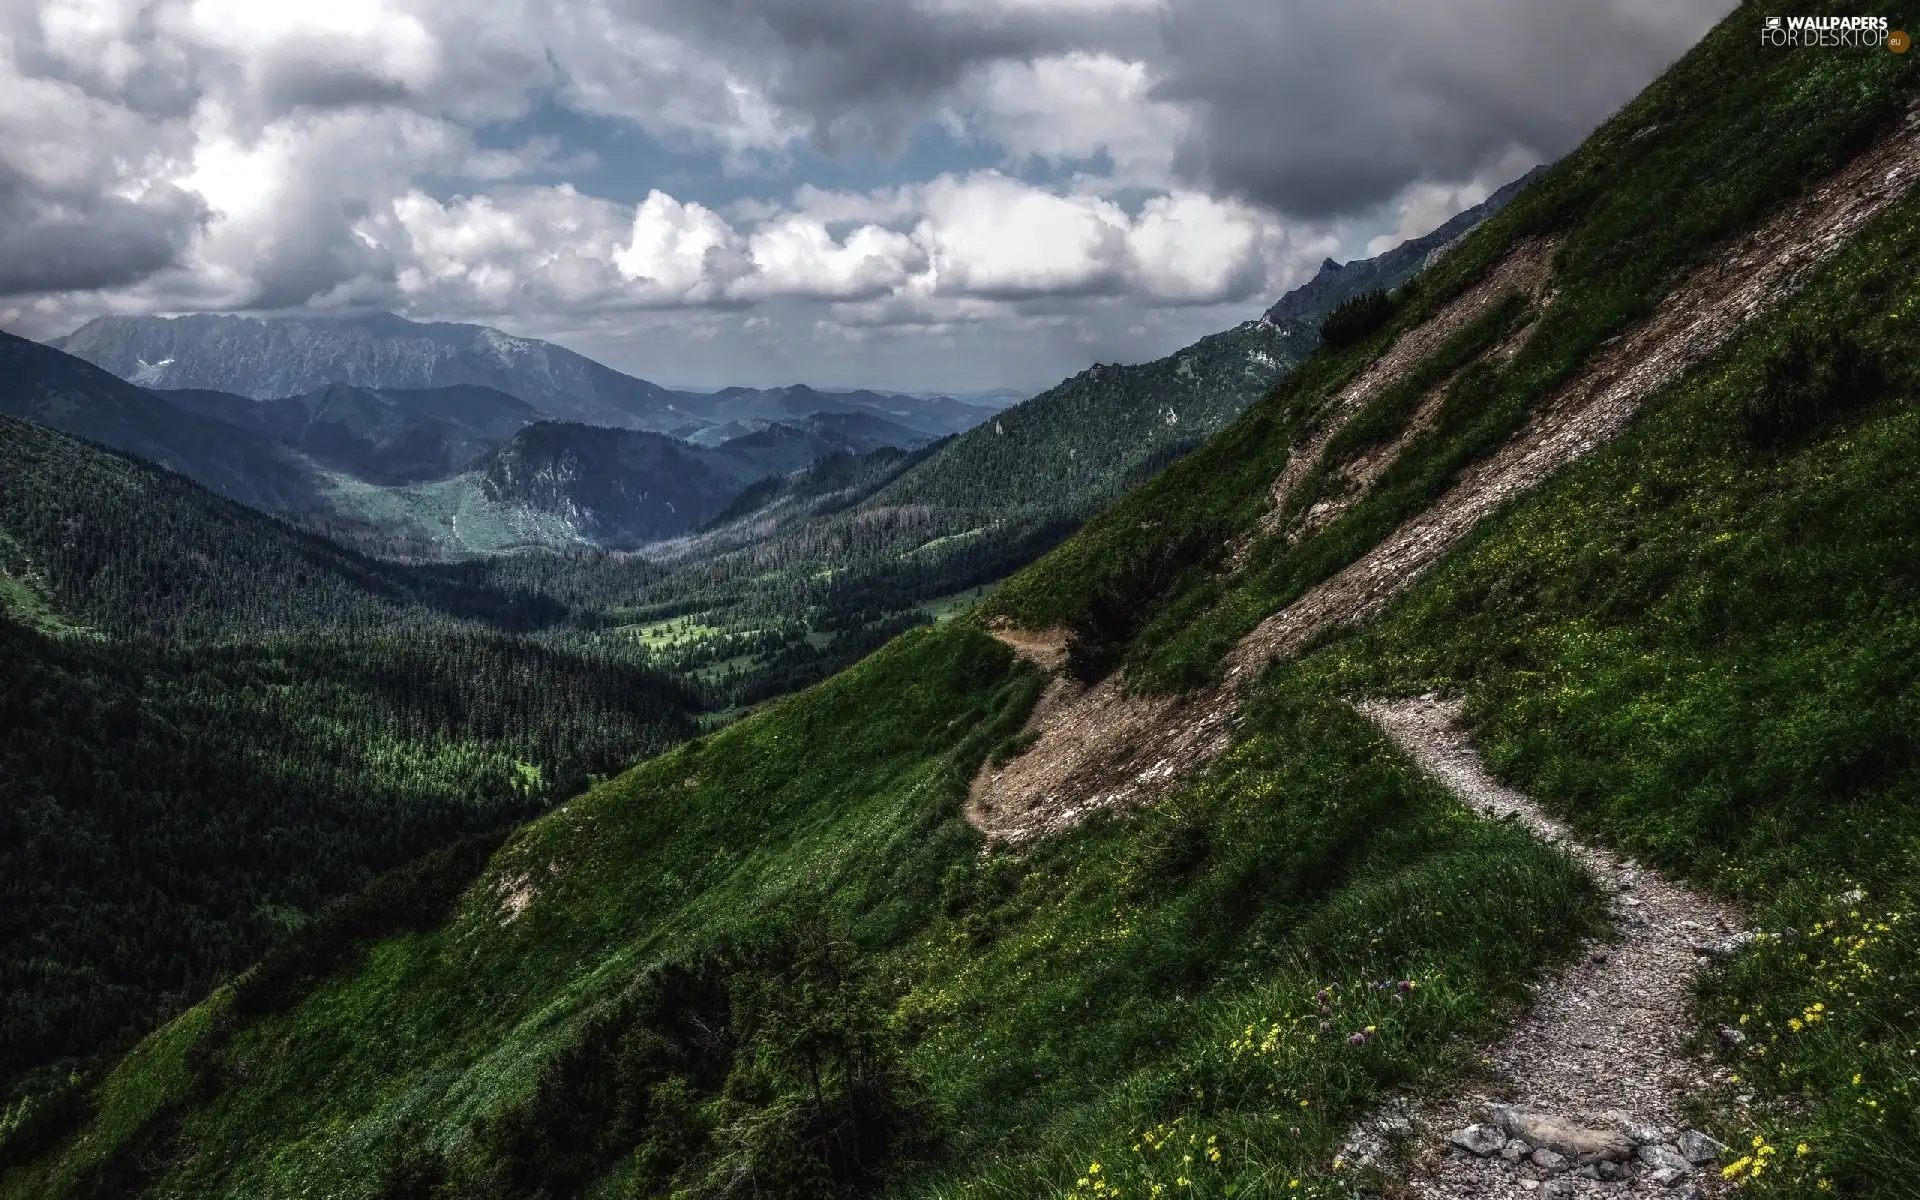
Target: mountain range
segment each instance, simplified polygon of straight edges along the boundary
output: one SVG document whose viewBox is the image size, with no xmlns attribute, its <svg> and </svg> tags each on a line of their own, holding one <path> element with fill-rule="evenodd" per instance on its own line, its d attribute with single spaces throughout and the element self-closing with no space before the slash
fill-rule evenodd
<svg viewBox="0 0 1920 1200">
<path fill-rule="evenodd" d="M 1478 227 L 1316 346 L 1307 315 L 1256 318 L 1159 363 L 1092 368 L 964 435 L 918 448 L 837 454 L 745 487 L 747 502 L 655 553 L 583 550 L 403 564 L 351 553 L 149 464 L 26 421 L 0 421 L 0 816 L 0 1199 L 709 1200 L 1352 1200 L 1353 1196 L 1907 1198 L 1914 1194 L 1920 958 L 1920 364 L 1909 351 L 1920 298 L 1920 81 L 1899 55 L 1757 47 L 1746 5 Z M 551 449 L 510 466 L 504 483 L 565 505 L 564 463 L 687 452 L 663 433 L 538 421 L 502 444 Z M 599 507 L 646 513 L 630 490 Z"/>
<path fill-rule="evenodd" d="M 1314 347 L 1319 319 L 1357 289 L 1394 286 L 1501 207 L 1525 181 L 1517 181 L 1420 239 L 1375 258 L 1327 268 L 1257 320 L 1145 365 L 1100 365 L 983 423 L 996 410 L 952 398 L 794 386 L 683 393 L 625 375 L 561 347 L 480 326 L 414 323 L 390 314 L 317 318 L 101 317 L 43 348 L 12 347 L 11 387 L 0 390 L 0 408 L 164 463 L 234 499 L 372 543 L 433 555 L 594 546 L 625 550 L 688 535 L 725 513 L 738 523 L 722 540 L 777 527 L 820 545 L 841 543 L 796 528 L 792 490 L 758 488 L 777 507 L 764 517 L 741 511 L 747 486 L 835 455 L 914 449 L 961 434 L 865 507 L 879 512 L 911 504 L 920 515 L 900 554 L 980 528 L 990 541 L 1029 547 L 1059 534 L 1235 415 Z M 1004 570 L 1025 551 L 983 558 L 981 569 Z M 879 483 L 891 470 L 854 470 L 849 477 Z"/>
<path fill-rule="evenodd" d="M 941 397 L 922 398 L 868 391 L 826 392 L 799 385 L 769 389 L 729 388 L 713 393 L 678 391 L 625 374 L 558 345 L 478 325 L 414 322 L 387 312 L 320 317 L 304 316 L 265 318 L 207 314 L 173 317 L 104 315 L 48 343 L 137 385 L 158 390 L 216 391 L 267 401 L 312 393 L 336 384 L 374 391 L 483 387 L 515 396 L 555 421 L 685 434 L 728 421 L 800 419 L 817 412 L 869 412 L 932 436 L 961 431 L 994 409 Z"/>
</svg>

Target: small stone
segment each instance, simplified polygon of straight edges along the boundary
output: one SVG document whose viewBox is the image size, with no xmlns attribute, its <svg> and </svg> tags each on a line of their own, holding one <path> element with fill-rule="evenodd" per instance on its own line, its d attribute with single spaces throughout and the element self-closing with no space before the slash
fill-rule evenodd
<svg viewBox="0 0 1920 1200">
<path fill-rule="evenodd" d="M 1542 1190 L 1544 1194 L 1559 1197 L 1571 1196 L 1576 1194 L 1577 1186 L 1571 1178 L 1561 1177 L 1549 1181 L 1544 1184 Z"/>
<path fill-rule="evenodd" d="M 1538 1169 L 1549 1174 L 1560 1174 L 1568 1168 L 1568 1161 L 1566 1157 L 1549 1148 L 1538 1148 L 1531 1153 L 1530 1160 Z"/>
<path fill-rule="evenodd" d="M 1474 1124 L 1450 1133 L 1447 1139 L 1449 1143 L 1478 1157 L 1486 1157 L 1502 1150 L 1507 1141 L 1506 1135 L 1492 1125 Z"/>
<path fill-rule="evenodd" d="M 1676 1170 L 1681 1176 L 1690 1173 L 1691 1165 L 1680 1153 L 1677 1147 L 1660 1143 L 1659 1145 L 1642 1145 L 1636 1153 L 1641 1162 L 1654 1169 L 1656 1174 L 1662 1170 Z"/>
<path fill-rule="evenodd" d="M 1573 1173 L 1576 1177 L 1592 1181 L 1600 1181 L 1602 1177 L 1598 1169 L 1598 1163 L 1589 1163 Z"/>
<path fill-rule="evenodd" d="M 1597 1172 L 1598 1178 L 1604 1182 L 1618 1182 L 1626 1180 L 1630 1173 L 1627 1167 L 1620 1163 L 1602 1160 L 1592 1164 L 1593 1169 Z"/>
<path fill-rule="evenodd" d="M 1685 1177 L 1685 1172 L 1672 1167 L 1662 1167 L 1651 1172 L 1645 1177 L 1652 1183 L 1661 1187 L 1673 1187 Z"/>
<path fill-rule="evenodd" d="M 1688 1130 L 1679 1137 L 1677 1147 L 1681 1155 L 1690 1163 L 1697 1166 L 1719 1161 L 1726 1149 L 1724 1144 L 1696 1130 Z"/>
<path fill-rule="evenodd" d="M 1519 1139 L 1510 1139 L 1500 1151 L 1500 1157 L 1511 1163 L 1516 1163 L 1530 1153 L 1532 1149 L 1527 1143 Z"/>
<path fill-rule="evenodd" d="M 1746 1037 L 1745 1033 L 1737 1028 L 1725 1025 L 1720 1025 L 1717 1031 L 1718 1038 L 1723 1045 L 1729 1047 L 1739 1046 L 1745 1043 Z"/>
<path fill-rule="evenodd" d="M 1678 1189 L 1678 1200 L 1706 1200 L 1706 1194 L 1703 1188 L 1697 1183 L 1688 1183 Z"/>
<path fill-rule="evenodd" d="M 1658 1144 L 1664 1140 L 1659 1130 L 1655 1127 L 1649 1125 L 1635 1124 L 1626 1128 L 1626 1133 L 1638 1145 Z"/>
</svg>

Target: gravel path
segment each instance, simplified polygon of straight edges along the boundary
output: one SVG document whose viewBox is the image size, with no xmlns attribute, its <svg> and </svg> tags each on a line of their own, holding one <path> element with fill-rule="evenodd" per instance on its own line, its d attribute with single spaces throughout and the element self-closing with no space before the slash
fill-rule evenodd
<svg viewBox="0 0 1920 1200">
<path fill-rule="evenodd" d="M 1458 726 L 1459 704 L 1429 698 L 1366 701 L 1358 706 L 1417 764 L 1473 808 L 1492 818 L 1511 818 L 1582 863 L 1611 895 L 1618 941 L 1592 945 L 1579 961 L 1540 983 L 1536 1002 L 1522 1023 L 1485 1054 L 1503 1084 L 1501 1095 L 1467 1094 L 1424 1102 L 1417 1110 L 1388 1112 L 1359 1130 L 1349 1152 L 1379 1161 L 1389 1141 L 1402 1141 L 1411 1159 L 1407 1182 L 1414 1195 L 1451 1198 L 1559 1195 L 1613 1195 L 1648 1190 L 1675 1196 L 1718 1181 L 1699 1141 L 1684 1138 L 1680 1099 L 1725 1079 L 1713 1060 L 1690 1057 L 1684 1044 L 1694 1028 L 1690 993 L 1695 977 L 1712 956 L 1731 952 L 1743 937 L 1737 910 L 1597 846 L 1578 841 L 1569 827 L 1487 773 L 1469 737 Z M 1484 1156 L 1454 1144 L 1449 1135 L 1485 1146 L 1512 1130 L 1514 1112 L 1550 1115 L 1577 1130 L 1626 1138 L 1634 1144 L 1617 1168 L 1596 1152 L 1585 1169 L 1576 1152 L 1556 1171 L 1495 1149 Z M 1700 1150 L 1684 1172 L 1656 1180 L 1664 1145 L 1684 1161 L 1683 1150 Z M 1487 1132 L 1463 1139 L 1456 1135 L 1477 1125 Z M 1536 1132 L 1534 1146 L 1553 1138 Z"/>
</svg>

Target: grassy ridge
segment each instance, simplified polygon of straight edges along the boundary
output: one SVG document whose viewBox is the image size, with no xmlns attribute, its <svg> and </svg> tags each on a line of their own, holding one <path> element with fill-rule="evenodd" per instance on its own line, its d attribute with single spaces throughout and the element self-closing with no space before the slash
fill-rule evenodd
<svg viewBox="0 0 1920 1200">
<path fill-rule="evenodd" d="M 1420 279 L 1382 330 L 1350 350 L 1317 356 L 1213 442 L 1108 510 L 1082 533 L 998 592 L 989 607 L 1033 628 L 1066 624 L 1115 643 L 1136 687 L 1160 692 L 1193 686 L 1213 671 L 1228 648 L 1263 618 L 1350 562 L 1442 492 L 1460 470 L 1492 451 L 1608 339 L 1648 312 L 1690 265 L 1840 164 L 1901 117 L 1914 86 L 1911 65 L 1889 54 L 1779 54 L 1757 45 L 1758 11 L 1744 4 L 1686 57 Z M 1223 548 L 1252 528 L 1289 448 L 1340 387 L 1398 334 L 1425 319 L 1528 234 L 1562 237 L 1553 285 L 1558 294 L 1519 355 L 1497 373 L 1468 372 L 1451 389 L 1434 428 L 1419 436 L 1366 497 L 1332 525 L 1293 548 L 1273 538 L 1257 548 L 1246 570 L 1221 578 Z M 1359 422 L 1391 427 L 1407 397 L 1386 395 Z M 1119 622 L 1101 619 L 1110 610 L 1134 614 Z M 1846 12 L 1886 12 L 1886 4 Z"/>
</svg>

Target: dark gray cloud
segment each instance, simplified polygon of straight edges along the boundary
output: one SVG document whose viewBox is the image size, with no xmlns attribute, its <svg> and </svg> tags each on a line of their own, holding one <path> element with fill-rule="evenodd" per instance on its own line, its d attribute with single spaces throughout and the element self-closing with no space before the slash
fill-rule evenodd
<svg viewBox="0 0 1920 1200">
<path fill-rule="evenodd" d="M 830 154 L 896 150 L 929 108 L 977 68 L 994 62 L 1019 61 L 1076 50 L 1143 47 L 1154 29 L 1143 9 L 1101 13 L 1042 5 L 932 5 L 890 0 L 647 0 L 634 8 L 687 33 L 746 71 L 776 102 L 805 119 L 816 148 Z"/>
<path fill-rule="evenodd" d="M 1541 4 L 1534 0 L 1462 0 L 1408 6 L 1379 0 L 1181 0 L 1166 18 L 1163 97 L 1192 106 L 1196 121 L 1176 163 L 1184 175 L 1217 189 L 1247 196 L 1290 215 L 1311 218 L 1350 214 L 1387 200 L 1414 181 L 1469 179 L 1517 147 L 1549 160 L 1562 154 L 1684 51 L 1733 6 L 1732 0 L 1585 0 L 1577 4 Z"/>
<path fill-rule="evenodd" d="M 155 188 L 138 202 L 111 196 L 52 196 L 38 193 L 26 180 L 0 166 L 0 297 L 127 286 L 140 281 L 173 264 L 184 249 L 193 230 L 205 220 L 205 212 L 195 198 L 173 187 Z"/>
<path fill-rule="evenodd" d="M 1327 253 L 1355 252 L 1382 228 L 1382 202 L 1398 205 L 1400 232 L 1452 211 L 1500 172 L 1564 151 L 1679 54 L 1734 0 L 1433 0 L 1419 7 L 1385 0 L 552 0 L 533 6 L 466 0 L 291 0 L 270 4 L 159 0 L 79 9 L 63 0 L 0 4 L 0 299 L 0 319 L 45 335 L 99 311 L 384 306 L 535 331 L 540 323 L 590 322 L 613 343 L 661 329 L 660 354 L 710 353 L 718 371 L 750 345 L 773 361 L 874 364 L 868 382 L 906 382 L 897 372 L 1052 371 L 1095 345 L 1107 357 L 1140 331 L 1142 355 L 1283 289 Z M 562 164 L 620 152 L 621 141 L 502 151 L 548 103 L 653 139 L 623 196 Z M 753 182 L 737 207 L 700 209 L 702 174 Z M 913 135 L 934 120 L 971 146 Z M 720 311 L 732 303 L 781 313 L 773 322 Z M 844 161 L 826 168 L 801 143 Z"/>
</svg>

